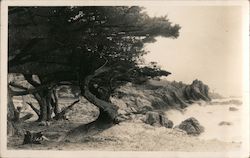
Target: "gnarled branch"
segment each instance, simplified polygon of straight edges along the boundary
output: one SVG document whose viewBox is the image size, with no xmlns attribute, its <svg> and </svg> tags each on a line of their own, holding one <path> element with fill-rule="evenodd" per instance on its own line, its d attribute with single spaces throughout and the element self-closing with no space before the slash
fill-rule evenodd
<svg viewBox="0 0 250 158">
<path fill-rule="evenodd" d="M 105 101 L 98 98 L 93 94 L 90 92 L 89 88 L 89 84 L 92 79 L 96 76 L 109 70 L 111 69 L 109 67 L 105 67 L 105 63 L 104 65 L 97 69 L 94 73 L 94 74 L 87 76 L 84 81 L 84 94 L 83 94 L 86 99 L 96 106 L 101 110 L 108 113 L 108 114 L 111 119 L 115 119 L 117 115 L 117 110 L 118 108 L 114 105 L 110 103 Z"/>
<path fill-rule="evenodd" d="M 21 89 L 24 90 L 28 90 L 28 88 L 21 85 L 19 85 L 13 82 L 10 82 L 9 85 L 15 88 Z"/>
<path fill-rule="evenodd" d="M 36 87 L 40 86 L 40 83 L 37 82 L 33 79 L 31 74 L 24 74 L 24 78 L 34 87 Z"/>
<path fill-rule="evenodd" d="M 40 111 L 36 108 L 34 107 L 32 103 L 28 102 L 26 102 L 33 110 L 39 117 L 40 115 Z"/>
<path fill-rule="evenodd" d="M 10 88 L 9 89 L 13 97 L 14 96 L 20 96 L 24 95 L 37 93 L 45 89 L 49 89 L 48 88 L 50 89 L 56 86 L 56 85 L 55 83 L 51 83 L 51 84 L 42 85 L 38 87 L 24 90 L 25 91 L 15 91 Z M 18 87 L 17 85 L 14 86 Z M 21 85 L 20 88 L 22 87 Z M 24 86 L 23 88 L 25 88 Z"/>
</svg>

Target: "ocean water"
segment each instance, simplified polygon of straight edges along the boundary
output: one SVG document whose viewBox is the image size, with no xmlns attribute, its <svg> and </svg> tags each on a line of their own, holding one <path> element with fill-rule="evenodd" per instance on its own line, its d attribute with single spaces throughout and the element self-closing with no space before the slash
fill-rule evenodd
<svg viewBox="0 0 250 158">
<path fill-rule="evenodd" d="M 190 117 L 194 117 L 199 121 L 201 125 L 205 127 L 205 132 L 200 135 L 199 138 L 207 140 L 214 139 L 227 142 L 241 142 L 242 136 L 241 138 L 242 132 L 242 119 L 241 121 L 242 107 L 244 105 L 239 105 L 229 104 L 225 105 L 222 103 L 236 98 L 227 98 L 229 99 L 224 99 L 212 100 L 217 103 L 213 105 L 209 105 L 205 102 L 199 102 L 199 104 L 194 104 L 187 107 L 184 111 L 174 110 L 168 110 L 166 113 L 168 119 L 173 120 L 174 126 L 179 124 L 186 119 Z M 31 112 L 35 116 L 30 120 L 36 120 L 37 118 L 36 114 L 31 109 L 28 105 L 24 104 L 23 100 L 14 98 L 14 102 L 15 106 L 24 106 L 25 111 Z M 228 122 L 232 125 L 218 125 L 223 122 Z M 230 111 L 229 108 L 234 107 L 238 109 L 237 111 Z M 237 98 L 238 101 L 242 99 Z M 34 105 L 38 103 L 34 103 Z"/>
<path fill-rule="evenodd" d="M 230 142 L 241 142 L 242 137 L 241 136 L 242 129 L 241 126 L 241 116 L 242 106 L 244 105 L 237 105 L 231 104 L 225 105 L 221 103 L 232 99 L 222 99 L 218 100 L 213 100 L 213 102 L 219 102 L 214 105 L 207 105 L 204 101 L 199 104 L 194 104 L 185 109 L 183 112 L 176 110 L 170 110 L 166 112 L 167 117 L 174 122 L 174 126 L 179 124 L 184 120 L 190 117 L 194 117 L 195 118 L 199 121 L 201 125 L 205 127 L 205 132 L 198 136 L 201 139 L 209 140 L 212 139 L 216 139 L 221 141 Z M 219 125 L 222 121 L 226 122 L 230 122 L 231 125 Z M 230 111 L 229 109 L 230 107 L 234 107 L 238 109 L 237 111 Z"/>
</svg>

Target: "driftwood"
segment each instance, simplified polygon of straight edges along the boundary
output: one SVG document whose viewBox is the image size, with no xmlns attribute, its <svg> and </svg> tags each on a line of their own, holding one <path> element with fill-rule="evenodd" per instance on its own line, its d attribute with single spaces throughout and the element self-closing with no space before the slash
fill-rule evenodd
<svg viewBox="0 0 250 158">
<path fill-rule="evenodd" d="M 34 133 L 29 131 L 25 131 L 27 132 L 24 134 L 23 146 L 25 144 L 41 144 L 41 141 L 47 140 L 48 141 L 50 140 L 46 137 L 44 135 L 42 132 L 34 132 Z"/>
<path fill-rule="evenodd" d="M 60 112 L 54 116 L 55 121 L 56 120 L 65 119 L 65 114 L 70 110 L 72 110 L 73 106 L 81 100 L 78 100 L 74 102 L 65 108 Z"/>
<path fill-rule="evenodd" d="M 22 122 L 27 120 L 31 118 L 32 116 L 33 118 L 33 114 L 31 113 L 29 113 L 19 119 L 19 121 L 21 121 Z"/>
</svg>

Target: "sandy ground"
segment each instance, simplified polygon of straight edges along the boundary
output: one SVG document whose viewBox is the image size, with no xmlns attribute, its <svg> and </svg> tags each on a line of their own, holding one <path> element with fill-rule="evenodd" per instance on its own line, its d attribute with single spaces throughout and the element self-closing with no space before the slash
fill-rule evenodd
<svg viewBox="0 0 250 158">
<path fill-rule="evenodd" d="M 46 127 L 45 135 L 51 140 L 49 141 L 45 141 L 41 144 L 37 145 L 33 144 L 34 145 L 22 145 L 22 137 L 15 137 L 9 138 L 8 149 L 34 149 L 51 150 L 49 149 L 58 150 L 97 150 L 120 151 L 186 151 L 237 151 L 240 147 L 240 143 L 231 143 L 223 142 L 216 140 L 202 140 L 197 137 L 187 135 L 181 131 L 173 129 L 168 129 L 164 127 L 153 127 L 149 125 L 139 122 L 125 122 L 121 123 L 94 136 L 89 137 L 76 141 L 78 142 L 71 141 L 61 142 L 57 142 L 57 140 L 62 133 L 78 125 L 74 123 L 66 122 L 61 121 Z M 27 129 L 30 128 L 37 130 L 37 131 L 42 130 L 41 127 L 35 124 L 27 126 L 27 124 L 22 126 Z"/>
<path fill-rule="evenodd" d="M 125 151 L 188 151 L 192 152 L 199 151 L 213 152 L 230 151 L 239 151 L 242 142 L 227 142 L 214 139 L 205 140 L 198 137 L 188 135 L 183 132 L 176 129 L 168 129 L 164 127 L 154 127 L 146 124 L 138 120 L 123 122 L 108 129 L 96 135 L 87 137 L 81 136 L 77 141 L 73 140 L 69 140 L 61 142 L 58 142 L 58 138 L 70 130 L 82 124 L 89 122 L 98 115 L 97 110 L 95 107 L 88 105 L 84 100 L 77 104 L 69 114 L 69 120 L 50 122 L 50 126 L 39 126 L 38 123 L 33 120 L 19 124 L 20 128 L 24 131 L 27 130 L 35 132 L 42 131 L 46 137 L 50 139 L 49 141 L 43 141 L 42 144 L 22 145 L 23 136 L 12 137 L 8 138 L 8 149 L 14 149 L 57 150 L 90 150 Z M 67 106 L 71 101 L 64 102 L 62 106 Z M 26 107 L 26 111 L 33 111 L 28 107 Z"/>
<path fill-rule="evenodd" d="M 213 139 L 217 139 L 221 141 L 230 142 L 241 142 L 242 140 L 242 128 L 243 130 L 242 123 L 242 105 L 229 104 L 225 105 L 221 104 L 224 102 L 231 100 L 231 98 L 227 99 L 216 100 L 212 101 L 217 103 L 212 105 L 208 105 L 204 102 L 199 103 L 201 104 L 194 104 L 188 107 L 182 112 L 173 109 L 171 110 L 166 111 L 166 114 L 169 119 L 173 121 L 175 125 L 179 124 L 184 120 L 190 117 L 194 117 L 199 120 L 200 124 L 205 127 L 205 132 L 200 135 L 199 138 L 207 140 Z M 221 122 L 226 122 L 230 124 L 228 125 L 220 125 Z M 237 109 L 235 111 L 231 111 L 228 109 L 233 108 Z"/>
</svg>

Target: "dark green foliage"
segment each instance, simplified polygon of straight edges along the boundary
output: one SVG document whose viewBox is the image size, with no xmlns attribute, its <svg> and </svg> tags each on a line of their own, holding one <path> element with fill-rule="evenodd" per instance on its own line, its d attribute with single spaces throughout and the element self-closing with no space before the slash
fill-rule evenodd
<svg viewBox="0 0 250 158">
<path fill-rule="evenodd" d="M 156 17 L 152 18 L 143 12 L 142 8 L 137 6 L 128 7 L 128 6 L 87 6 L 81 7 L 79 6 L 75 7 L 9 7 L 8 25 L 9 29 L 8 36 L 8 69 L 9 73 L 18 73 L 23 74 L 25 78 L 34 88 L 32 91 L 25 88 L 21 90 L 26 90 L 20 95 L 32 93 L 38 101 L 40 108 L 40 120 L 51 120 L 52 109 L 56 107 L 57 101 L 53 99 L 52 91 L 56 86 L 64 84 L 78 86 L 83 96 L 87 88 L 98 97 L 96 98 L 88 98 L 95 103 L 98 98 L 109 102 L 109 97 L 113 90 L 124 83 L 131 81 L 141 83 L 150 78 L 169 75 L 170 73 L 155 67 L 141 67 L 142 61 L 142 56 L 147 53 L 143 48 L 145 42 L 155 42 L 154 37 L 161 36 L 171 38 L 177 38 L 179 34 L 180 25 L 174 25 L 165 17 Z M 85 80 L 92 75 L 93 76 L 87 86 Z M 37 76 L 39 82 L 32 77 Z M 99 71 L 98 75 L 94 75 L 98 69 Z"/>
<path fill-rule="evenodd" d="M 165 17 L 155 18 L 151 18 L 143 12 L 141 8 L 135 6 L 133 7 L 13 7 L 9 8 L 9 72 L 14 72 L 26 74 L 36 74 L 46 82 L 77 80 L 80 74 L 81 78 L 93 72 L 107 60 L 107 66 L 123 67 L 126 69 L 137 67 L 140 57 L 146 53 L 143 49 L 143 43 L 148 39 L 152 39 L 157 36 L 171 37 L 174 38 L 178 37 L 180 28 L 179 25 L 172 25 Z M 163 73 L 161 75 L 167 75 Z M 126 65 L 121 64 L 126 63 Z"/>
</svg>

